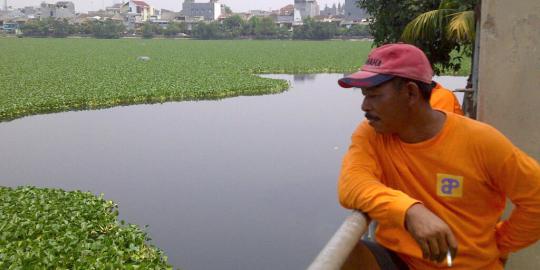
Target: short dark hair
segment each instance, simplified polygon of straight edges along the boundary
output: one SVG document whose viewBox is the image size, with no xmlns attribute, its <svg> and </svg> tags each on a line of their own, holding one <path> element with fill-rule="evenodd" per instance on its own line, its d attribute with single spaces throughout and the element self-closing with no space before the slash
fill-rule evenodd
<svg viewBox="0 0 540 270">
<path fill-rule="evenodd" d="M 435 86 L 435 82 L 428 84 L 424 82 L 419 81 L 407 78 L 400 77 L 396 77 L 392 79 L 392 80 L 396 88 L 400 89 L 403 85 L 404 84 L 408 82 L 413 82 L 417 85 L 420 90 L 422 96 L 425 101 L 429 102 L 431 97 L 432 91 L 432 90 Z"/>
</svg>

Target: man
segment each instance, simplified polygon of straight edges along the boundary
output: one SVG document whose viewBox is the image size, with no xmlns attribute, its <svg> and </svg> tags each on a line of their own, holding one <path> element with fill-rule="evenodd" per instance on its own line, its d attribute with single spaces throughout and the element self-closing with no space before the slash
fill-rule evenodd
<svg viewBox="0 0 540 270">
<path fill-rule="evenodd" d="M 464 115 L 458 100 L 454 93 L 451 90 L 447 89 L 437 82 L 433 82 L 435 85 L 432 90 L 430 101 L 430 105 L 434 108 L 439 109 L 444 111 L 453 112 L 460 115 Z"/>
<path fill-rule="evenodd" d="M 509 254 L 533 243 L 540 238 L 540 165 L 518 149 L 498 131 L 486 124 L 449 112 L 432 109 L 429 104 L 433 71 L 424 53 L 414 46 L 405 44 L 389 44 L 373 50 L 360 71 L 339 80 L 341 87 L 360 87 L 365 98 L 362 104 L 367 120 L 361 123 L 352 136 L 352 143 L 344 158 L 338 187 L 340 203 L 347 208 L 360 210 L 378 222 L 376 237 L 377 243 L 361 242 L 353 253 L 345 268 L 358 263 L 357 269 L 436 269 L 448 267 L 447 254 L 451 254 L 454 269 L 503 269 L 503 262 Z M 510 218 L 499 223 L 507 197 L 516 205 Z"/>
</svg>

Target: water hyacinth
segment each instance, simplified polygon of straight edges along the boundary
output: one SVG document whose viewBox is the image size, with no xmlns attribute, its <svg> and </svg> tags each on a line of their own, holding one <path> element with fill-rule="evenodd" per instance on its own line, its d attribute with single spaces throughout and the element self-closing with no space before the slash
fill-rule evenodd
<svg viewBox="0 0 540 270">
<path fill-rule="evenodd" d="M 350 72 L 356 70 L 363 62 L 372 44 L 368 42 L 325 41 L 247 41 L 145 40 L 131 39 L 125 40 L 67 39 L 20 39 L 0 38 L 0 75 L 0 121 L 6 121 L 29 115 L 54 112 L 103 108 L 121 105 L 189 100 L 218 99 L 243 95 L 256 95 L 277 93 L 288 89 L 288 82 L 258 77 L 259 73 L 301 73 Z"/>
<path fill-rule="evenodd" d="M 70 192 L 57 189 L 43 189 L 31 187 L 10 188 L 0 187 L 0 269 L 173 269 L 168 263 L 165 254 L 160 250 L 147 243 L 149 239 L 146 233 L 135 225 L 125 225 L 117 220 L 118 213 L 117 206 L 111 201 L 104 200 L 103 196 L 97 197 L 92 194 L 78 191 Z"/>
</svg>

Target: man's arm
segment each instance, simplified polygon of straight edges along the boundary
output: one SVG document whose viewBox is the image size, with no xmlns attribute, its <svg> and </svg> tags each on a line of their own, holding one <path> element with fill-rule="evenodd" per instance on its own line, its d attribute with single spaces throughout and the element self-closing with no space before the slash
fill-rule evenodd
<svg viewBox="0 0 540 270">
<path fill-rule="evenodd" d="M 385 225 L 389 224 L 406 229 L 418 243 L 424 258 L 433 261 L 441 261 L 445 259 L 448 249 L 455 258 L 457 247 L 457 242 L 454 235 L 446 223 L 416 200 L 402 192 L 388 187 L 380 182 L 382 172 L 375 153 L 374 144 L 374 135 L 365 121 L 352 136 L 352 143 L 344 159 L 339 182 L 339 195 L 341 204 L 347 208 L 356 209 L 368 214 L 372 218 Z"/>
<path fill-rule="evenodd" d="M 498 224 L 496 231 L 497 243 L 502 256 L 506 257 L 510 252 L 514 252 L 532 244 L 540 238 L 540 166 L 536 161 L 518 149 L 514 147 L 512 153 L 506 158 L 502 162 L 494 172 L 493 179 L 495 183 L 511 200 L 515 207 L 508 219 Z"/>
<path fill-rule="evenodd" d="M 338 189 L 340 202 L 344 207 L 351 209 L 356 209 L 368 214 L 371 218 L 388 225 L 404 227 L 405 221 L 405 214 L 409 207 L 419 202 L 401 191 L 390 188 L 380 182 L 382 174 L 381 167 L 378 163 L 373 144 L 374 138 L 374 133 L 366 122 L 363 122 L 355 132 L 352 137 L 352 143 L 344 158 L 338 185 Z"/>
</svg>

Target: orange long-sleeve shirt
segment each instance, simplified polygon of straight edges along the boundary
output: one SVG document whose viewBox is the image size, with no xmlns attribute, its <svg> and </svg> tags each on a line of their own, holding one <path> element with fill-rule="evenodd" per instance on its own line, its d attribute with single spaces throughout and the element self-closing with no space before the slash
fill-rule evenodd
<svg viewBox="0 0 540 270">
<path fill-rule="evenodd" d="M 446 113 L 447 117 L 442 130 L 434 137 L 424 142 L 413 144 L 404 143 L 395 135 L 378 135 L 365 120 L 352 135 L 352 143 L 344 159 L 338 187 L 341 204 L 347 208 L 361 210 L 380 223 L 375 236 L 379 243 L 395 252 L 413 269 L 436 269 L 445 268 L 447 264 L 437 264 L 423 259 L 420 248 L 404 226 L 406 210 L 414 203 L 421 202 L 449 225 L 458 241 L 458 250 L 453 269 L 503 269 L 498 258 L 531 244 L 540 238 L 540 167 L 537 162 L 512 145 L 510 141 L 489 125 L 451 113 Z M 509 219 L 497 225 L 504 208 L 506 196 L 517 206 Z"/>
<path fill-rule="evenodd" d="M 458 100 L 454 93 L 448 89 L 444 88 L 441 84 L 437 83 L 433 89 L 430 101 L 430 105 L 434 108 L 449 112 L 452 112 L 460 115 L 464 115 Z"/>
</svg>

